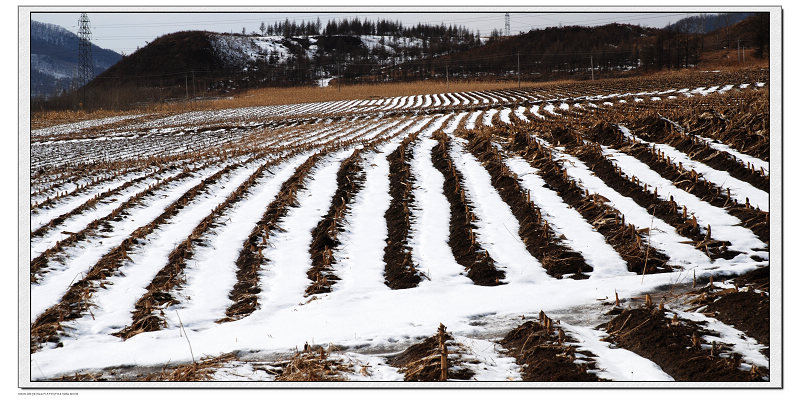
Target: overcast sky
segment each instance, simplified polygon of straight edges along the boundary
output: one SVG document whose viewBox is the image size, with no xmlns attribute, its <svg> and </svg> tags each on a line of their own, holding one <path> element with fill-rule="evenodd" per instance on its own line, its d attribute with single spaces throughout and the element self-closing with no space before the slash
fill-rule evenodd
<svg viewBox="0 0 800 400">
<path fill-rule="evenodd" d="M 504 13 L 341 13 L 312 12 L 308 13 L 126 13 L 89 13 L 93 43 L 101 47 L 129 54 L 161 35 L 182 30 L 206 30 L 220 32 L 241 32 L 243 27 L 249 32 L 258 30 L 261 20 L 268 24 L 286 19 L 311 22 L 319 18 L 324 26 L 329 19 L 360 17 L 375 20 L 383 18 L 401 21 L 405 26 L 420 23 L 462 25 L 474 31 L 480 30 L 482 36 L 488 36 L 492 29 L 504 29 Z M 562 25 L 601 25 L 614 22 L 635 24 L 652 27 L 661 27 L 696 13 L 676 12 L 654 13 L 567 13 L 546 12 L 542 13 L 511 13 L 511 33 L 526 32 L 531 29 Z M 57 24 L 73 32 L 77 31 L 79 13 L 31 13 L 32 20 Z"/>
</svg>

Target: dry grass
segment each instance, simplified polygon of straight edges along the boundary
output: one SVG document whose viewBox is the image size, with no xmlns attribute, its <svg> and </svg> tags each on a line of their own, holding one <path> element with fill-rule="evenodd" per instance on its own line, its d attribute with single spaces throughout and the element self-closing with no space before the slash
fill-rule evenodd
<svg viewBox="0 0 800 400">
<path fill-rule="evenodd" d="M 326 351 L 322 346 L 312 350 L 307 343 L 305 349 L 301 352 L 297 352 L 291 359 L 282 372 L 276 379 L 278 381 L 301 382 L 334 381 L 343 381 L 347 380 L 344 374 L 354 372 L 354 365 L 337 358 L 330 358 L 331 351 L 335 349 L 330 346 Z"/>
<path fill-rule="evenodd" d="M 728 70 L 732 70 L 751 67 L 769 68 L 769 58 L 759 59 L 755 57 L 755 49 L 749 49 L 744 51 L 744 62 L 739 62 L 736 49 L 728 49 L 726 50 L 710 51 L 703 54 L 702 58 L 699 64 L 699 68 L 711 68 Z"/>
<path fill-rule="evenodd" d="M 205 358 L 196 363 L 188 364 L 183 364 L 172 367 L 165 367 L 158 373 L 149 374 L 140 379 L 135 380 L 154 381 L 191 382 L 211 380 L 215 372 L 225 363 L 235 360 L 236 358 L 231 352 L 220 356 Z"/>
<path fill-rule="evenodd" d="M 263 105 L 276 105 L 309 102 L 316 102 L 398 96 L 467 91 L 477 91 L 516 88 L 518 82 L 459 81 L 448 84 L 441 81 L 417 81 L 412 82 L 354 85 L 342 86 L 340 90 L 335 83 L 327 87 L 271 88 L 253 89 L 231 99 L 213 101 L 210 105 L 214 108 L 245 107 Z M 570 81 L 548 82 L 521 82 L 523 87 L 546 86 Z"/>
</svg>

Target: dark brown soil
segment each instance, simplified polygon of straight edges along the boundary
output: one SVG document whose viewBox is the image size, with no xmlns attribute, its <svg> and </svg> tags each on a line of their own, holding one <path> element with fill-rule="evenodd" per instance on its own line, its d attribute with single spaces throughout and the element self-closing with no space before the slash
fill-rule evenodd
<svg viewBox="0 0 800 400">
<path fill-rule="evenodd" d="M 739 369 L 740 359 L 719 357 L 719 351 L 713 354 L 711 349 L 701 349 L 703 332 L 690 321 L 666 318 L 663 312 L 651 306 L 624 310 L 605 325 L 609 335 L 608 340 L 654 362 L 677 381 L 706 382 L 712 381 L 729 382 L 738 382 L 761 381 L 763 376 Z"/>
<path fill-rule="evenodd" d="M 591 382 L 602 381 L 594 374 L 587 371 L 595 368 L 591 353 L 578 351 L 575 346 L 569 345 L 570 338 L 563 333 L 550 319 L 550 329 L 546 328 L 547 322 L 541 322 L 528 321 L 509 332 L 499 343 L 508 350 L 509 355 L 513 356 L 522 367 L 522 376 L 525 381 L 575 382 Z M 574 362 L 579 359 L 584 362 L 578 363 Z"/>
<path fill-rule="evenodd" d="M 476 225 L 477 218 L 472 211 L 472 206 L 468 200 L 463 185 L 463 179 L 459 171 L 455 168 L 449 155 L 450 147 L 449 139 L 440 131 L 434 136 L 439 143 L 433 147 L 431 156 L 434 166 L 444 177 L 443 191 L 450 205 L 450 231 L 448 243 L 452 250 L 456 261 L 466 269 L 467 275 L 475 284 L 485 286 L 493 286 L 501 284 L 500 280 L 505 277 L 505 273 L 494 266 L 494 261 L 489 253 L 479 243 L 474 232 Z"/>
<path fill-rule="evenodd" d="M 411 220 L 410 208 L 414 201 L 413 189 L 414 179 L 410 169 L 410 160 L 413 156 L 413 146 L 418 135 L 414 134 L 403 140 L 396 150 L 387 156 L 389 164 L 389 194 L 391 198 L 389 207 L 385 213 L 385 217 L 388 229 L 387 243 L 384 252 L 385 271 L 384 275 L 386 285 L 393 289 L 402 289 L 416 287 L 422 279 L 422 275 L 417 269 L 412 260 L 411 249 L 408 242 Z"/>
<path fill-rule="evenodd" d="M 698 295 L 691 300 L 695 308 L 706 306 L 702 311 L 706 313 L 712 313 L 715 318 L 742 331 L 762 344 L 769 346 L 770 340 L 770 323 L 769 267 L 763 267 L 732 279 L 737 288 L 724 289 L 708 286 L 697 291 Z"/>
<path fill-rule="evenodd" d="M 445 356 L 447 360 L 447 379 L 460 380 L 468 380 L 475 375 L 473 371 L 463 366 L 458 357 L 451 357 L 455 349 L 457 353 L 457 345 L 450 334 L 443 330 L 441 325 L 439 334 L 427 338 L 420 342 L 409 347 L 401 353 L 387 358 L 389 364 L 399 369 L 405 375 L 405 381 L 420 382 L 433 382 L 442 380 L 442 340 L 447 349 Z"/>
<path fill-rule="evenodd" d="M 731 325 L 757 340 L 758 342 L 769 346 L 770 340 L 770 327 L 769 322 L 770 318 L 770 299 L 768 295 L 764 293 L 757 293 L 753 291 L 740 291 L 733 293 L 727 293 L 720 296 L 707 307 L 704 311 L 714 313 L 714 317 L 727 324 Z"/>
<path fill-rule="evenodd" d="M 757 269 L 753 270 L 734 279 L 734 282 L 740 287 L 749 286 L 759 290 L 769 291 L 770 285 L 770 274 L 769 267 L 762 267 Z"/>
</svg>

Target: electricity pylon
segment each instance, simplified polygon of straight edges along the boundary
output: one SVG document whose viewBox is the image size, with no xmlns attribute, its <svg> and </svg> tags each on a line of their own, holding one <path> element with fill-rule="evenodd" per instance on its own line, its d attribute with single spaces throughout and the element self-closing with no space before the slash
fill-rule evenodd
<svg viewBox="0 0 800 400">
<path fill-rule="evenodd" d="M 78 39 L 78 71 L 77 76 L 78 80 L 78 84 L 82 92 L 82 104 L 86 105 L 86 96 L 85 87 L 93 77 L 93 63 L 91 43 L 91 32 L 89 18 L 87 13 L 82 13 L 79 20 Z"/>
</svg>

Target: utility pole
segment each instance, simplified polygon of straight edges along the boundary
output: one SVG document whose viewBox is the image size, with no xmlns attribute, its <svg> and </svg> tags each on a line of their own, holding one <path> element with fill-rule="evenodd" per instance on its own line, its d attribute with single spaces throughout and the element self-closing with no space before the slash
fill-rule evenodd
<svg viewBox="0 0 800 400">
<path fill-rule="evenodd" d="M 449 89 L 449 66 L 450 65 L 446 64 L 446 84 Z"/>
<path fill-rule="evenodd" d="M 740 48 L 740 40 L 737 39 L 737 62 L 741 63 Z"/>
<path fill-rule="evenodd" d="M 505 36 L 510 36 L 510 15 L 509 13 L 505 13 Z"/>
<path fill-rule="evenodd" d="M 195 72 L 196 71 L 192 70 L 193 82 L 193 98 L 196 98 L 196 87 Z"/>
<path fill-rule="evenodd" d="M 593 60 L 593 55 L 590 55 L 590 59 L 591 77 L 592 82 L 594 79 Z"/>
<path fill-rule="evenodd" d="M 337 82 L 338 90 L 340 93 L 341 89 L 341 81 L 342 79 L 340 65 L 341 64 L 337 63 Z"/>
<path fill-rule="evenodd" d="M 742 62 L 744 63 L 746 60 L 746 49 L 743 44 L 741 48 L 742 54 Z"/>
<path fill-rule="evenodd" d="M 188 75 L 189 74 L 185 73 L 185 95 L 187 101 L 188 99 Z"/>
<path fill-rule="evenodd" d="M 93 62 L 91 44 L 91 32 L 89 18 L 87 13 L 82 13 L 79 19 L 79 25 L 78 34 L 79 38 L 78 43 L 78 83 L 82 90 L 82 99 L 81 104 L 85 107 L 86 101 L 86 86 L 93 77 Z"/>
<path fill-rule="evenodd" d="M 521 88 L 521 80 L 520 61 L 520 54 L 521 53 L 517 52 L 517 66 L 518 84 L 518 89 Z"/>
</svg>

